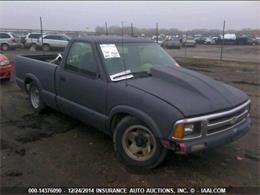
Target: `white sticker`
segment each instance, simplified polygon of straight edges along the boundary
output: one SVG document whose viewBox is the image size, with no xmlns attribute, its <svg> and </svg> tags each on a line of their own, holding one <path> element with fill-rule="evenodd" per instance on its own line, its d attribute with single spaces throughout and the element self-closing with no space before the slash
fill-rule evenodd
<svg viewBox="0 0 260 195">
<path fill-rule="evenodd" d="M 115 44 L 100 44 L 101 49 L 104 57 L 105 59 L 110 58 L 120 58 L 120 55 Z"/>
</svg>

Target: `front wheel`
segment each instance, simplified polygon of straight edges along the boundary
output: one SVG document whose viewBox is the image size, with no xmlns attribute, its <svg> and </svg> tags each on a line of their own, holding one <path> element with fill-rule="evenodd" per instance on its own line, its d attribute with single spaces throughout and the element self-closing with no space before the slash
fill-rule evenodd
<svg viewBox="0 0 260 195">
<path fill-rule="evenodd" d="M 45 105 L 42 100 L 40 90 L 38 86 L 35 82 L 33 82 L 30 84 L 29 91 L 29 102 L 34 111 L 38 112 L 39 113 L 43 111 L 45 107 Z"/>
<path fill-rule="evenodd" d="M 50 46 L 48 44 L 44 44 L 42 48 L 44 52 L 45 51 L 50 51 Z"/>
<path fill-rule="evenodd" d="M 155 136 L 154 132 L 148 128 L 145 124 L 133 117 L 128 116 L 130 117 L 126 117 L 120 121 L 115 130 L 113 138 L 114 144 L 114 148 L 118 158 L 125 164 L 130 167 L 152 169 L 159 165 L 165 158 L 167 154 L 167 149 L 163 148 L 161 144 L 159 139 Z"/>
</svg>

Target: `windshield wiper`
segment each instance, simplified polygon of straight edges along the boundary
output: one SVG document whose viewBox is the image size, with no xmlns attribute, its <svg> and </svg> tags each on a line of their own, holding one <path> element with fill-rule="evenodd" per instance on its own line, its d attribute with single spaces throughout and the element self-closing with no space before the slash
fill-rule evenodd
<svg viewBox="0 0 260 195">
<path fill-rule="evenodd" d="M 138 72 L 133 72 L 129 73 L 132 74 L 137 77 L 151 76 L 153 75 L 149 72 L 147 71 L 140 71 Z"/>
<path fill-rule="evenodd" d="M 115 74 L 110 76 L 111 80 L 114 81 L 118 81 L 132 78 L 137 77 L 145 77 L 153 75 L 150 72 L 146 71 L 130 72 L 132 71 L 128 70 L 126 71 L 125 71 L 118 73 Z"/>
</svg>

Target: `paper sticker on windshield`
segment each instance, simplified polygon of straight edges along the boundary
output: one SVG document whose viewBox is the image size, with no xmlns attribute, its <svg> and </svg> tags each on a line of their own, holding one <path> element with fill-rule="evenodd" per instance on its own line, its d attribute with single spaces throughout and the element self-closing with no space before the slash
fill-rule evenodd
<svg viewBox="0 0 260 195">
<path fill-rule="evenodd" d="M 120 55 L 115 44 L 100 44 L 101 49 L 104 57 L 105 59 L 110 58 L 120 58 Z"/>
</svg>

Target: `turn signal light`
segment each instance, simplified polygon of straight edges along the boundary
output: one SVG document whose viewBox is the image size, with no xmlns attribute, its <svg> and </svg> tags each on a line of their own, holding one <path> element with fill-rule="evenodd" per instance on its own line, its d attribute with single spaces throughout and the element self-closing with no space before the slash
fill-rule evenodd
<svg viewBox="0 0 260 195">
<path fill-rule="evenodd" d="M 184 138 L 184 124 L 180 123 L 181 124 L 177 124 L 175 127 L 174 131 L 173 132 L 173 136 L 172 134 L 173 138 L 177 138 L 181 139 Z"/>
</svg>

